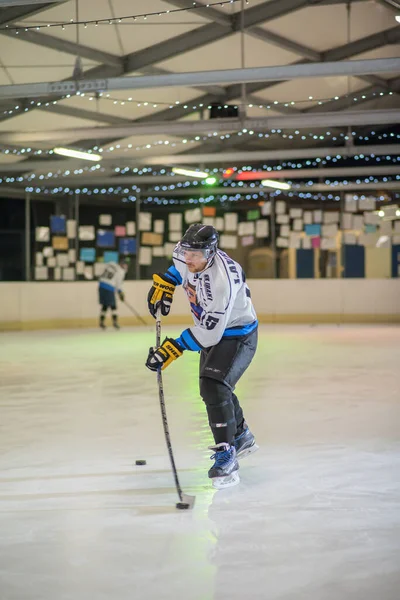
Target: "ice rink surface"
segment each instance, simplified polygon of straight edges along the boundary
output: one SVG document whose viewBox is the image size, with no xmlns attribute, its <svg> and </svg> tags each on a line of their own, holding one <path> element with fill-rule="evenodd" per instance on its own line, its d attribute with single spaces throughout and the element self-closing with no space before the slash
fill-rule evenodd
<svg viewBox="0 0 400 600">
<path fill-rule="evenodd" d="M 145 328 L 99 331 L 95 330 L 0 333 L 0 600 L 348 600 L 399 600 L 400 590 L 400 328 L 385 326 L 262 326 L 257 356 L 238 387 L 238 395 L 261 450 L 241 462 L 239 487 L 214 492 L 207 477 L 210 437 L 205 410 L 198 393 L 197 353 L 186 353 L 164 373 L 164 383 L 172 440 L 183 491 L 197 496 L 195 510 L 182 512 L 175 509 L 176 497 L 161 422 L 155 375 L 145 369 L 144 362 L 155 333 Z M 147 466 L 135 467 L 136 459 L 147 459 Z M 170 335 L 181 333 L 179 327 L 163 330 Z"/>
</svg>

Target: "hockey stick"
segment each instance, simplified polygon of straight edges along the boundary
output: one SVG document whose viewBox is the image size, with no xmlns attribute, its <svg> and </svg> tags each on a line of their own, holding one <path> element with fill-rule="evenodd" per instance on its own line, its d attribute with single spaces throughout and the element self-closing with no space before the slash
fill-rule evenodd
<svg viewBox="0 0 400 600">
<path fill-rule="evenodd" d="M 164 391 L 161 371 L 161 367 L 157 371 L 157 379 L 159 391 L 159 397 L 162 419 L 166 443 L 173 473 L 176 487 L 180 502 L 176 503 L 176 508 L 183 509 L 192 509 L 195 501 L 195 496 L 190 496 L 183 493 L 180 485 L 172 448 L 167 417 L 164 395 Z M 159 308 L 156 314 L 156 347 L 161 346 L 161 309 Z"/>
<path fill-rule="evenodd" d="M 140 321 L 143 325 L 148 326 L 148 325 L 145 321 L 133 307 L 124 299 L 123 301 L 124 303 L 128 308 Z"/>
</svg>

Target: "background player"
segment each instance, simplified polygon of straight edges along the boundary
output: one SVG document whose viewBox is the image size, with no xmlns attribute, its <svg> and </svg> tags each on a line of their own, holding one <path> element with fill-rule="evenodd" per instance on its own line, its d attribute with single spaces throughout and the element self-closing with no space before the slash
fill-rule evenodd
<svg viewBox="0 0 400 600">
<path fill-rule="evenodd" d="M 128 263 L 124 258 L 118 264 L 114 262 L 107 263 L 106 267 L 102 275 L 99 279 L 99 302 L 101 306 L 100 319 L 99 324 L 102 329 L 106 329 L 105 322 L 107 309 L 110 308 L 112 315 L 112 320 L 114 328 L 119 329 L 118 318 L 115 293 L 117 292 L 120 300 L 124 302 L 124 294 L 121 288 L 128 268 Z"/>
<path fill-rule="evenodd" d="M 165 369 L 186 350 L 200 352 L 200 392 L 207 409 L 210 427 L 216 444 L 209 448 L 215 451 L 211 458 L 215 461 L 208 474 L 216 488 L 228 487 L 239 483 L 237 459 L 256 450 L 255 440 L 244 419 L 243 411 L 233 389 L 251 362 L 257 348 L 257 318 L 241 266 L 217 248 L 218 234 L 213 227 L 196 224 L 189 227 L 173 254 L 173 264 L 165 274 L 155 274 L 148 299 L 149 311 L 154 317 L 159 306 L 164 317 L 169 314 L 176 285 L 182 285 L 188 296 L 195 325 L 184 331 L 178 339 L 166 338 L 160 347 L 150 349 L 146 365 L 150 370 Z"/>
</svg>

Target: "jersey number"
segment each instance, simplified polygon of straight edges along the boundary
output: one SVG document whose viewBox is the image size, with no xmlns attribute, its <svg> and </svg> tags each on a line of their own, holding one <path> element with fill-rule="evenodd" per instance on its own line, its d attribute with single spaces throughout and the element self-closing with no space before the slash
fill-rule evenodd
<svg viewBox="0 0 400 600">
<path fill-rule="evenodd" d="M 213 317 L 209 315 L 206 320 L 205 323 L 206 329 L 210 331 L 214 329 L 219 322 L 219 319 L 215 317 Z"/>
</svg>

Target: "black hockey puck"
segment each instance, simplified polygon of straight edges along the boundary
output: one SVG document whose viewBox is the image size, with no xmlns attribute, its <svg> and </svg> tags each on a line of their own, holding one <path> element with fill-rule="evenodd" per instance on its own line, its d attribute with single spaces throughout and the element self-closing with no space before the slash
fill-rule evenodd
<svg viewBox="0 0 400 600">
<path fill-rule="evenodd" d="M 138 466 L 143 466 L 147 464 L 146 461 L 147 460 L 136 460 L 135 464 Z"/>
<path fill-rule="evenodd" d="M 176 505 L 176 508 L 179 509 L 188 509 L 190 508 L 190 504 L 182 502 L 178 502 Z"/>
</svg>

